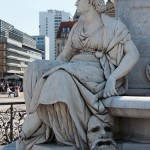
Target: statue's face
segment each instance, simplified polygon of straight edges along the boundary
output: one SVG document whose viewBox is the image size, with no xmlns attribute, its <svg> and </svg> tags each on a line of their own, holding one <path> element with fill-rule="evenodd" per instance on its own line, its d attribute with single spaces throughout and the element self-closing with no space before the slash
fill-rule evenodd
<svg viewBox="0 0 150 150">
<path fill-rule="evenodd" d="M 88 144 L 90 145 L 91 149 L 92 150 L 106 150 L 104 149 L 111 150 L 116 150 L 116 145 L 114 141 L 112 139 L 112 133 L 111 126 L 109 124 L 105 123 L 100 120 L 95 116 L 92 116 L 89 121 L 88 126 L 87 139 L 88 137 Z"/>
<path fill-rule="evenodd" d="M 77 7 L 77 13 L 79 16 L 82 15 L 86 14 L 88 12 L 91 5 L 89 4 L 89 0 L 77 0 L 75 4 Z"/>
</svg>

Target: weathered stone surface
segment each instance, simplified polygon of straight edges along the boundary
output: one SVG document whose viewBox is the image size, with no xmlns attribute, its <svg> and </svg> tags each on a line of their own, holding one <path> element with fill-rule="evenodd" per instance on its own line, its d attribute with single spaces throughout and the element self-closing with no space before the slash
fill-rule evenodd
<svg viewBox="0 0 150 150">
<path fill-rule="evenodd" d="M 54 144 L 38 144 L 40 145 L 36 145 L 31 149 L 34 150 L 80 150 L 76 148 L 77 147 L 69 146 L 62 146 Z"/>
<path fill-rule="evenodd" d="M 124 142 L 116 144 L 118 145 L 118 150 L 149 150 L 150 148 L 150 144 L 143 144 L 128 142 Z"/>
<path fill-rule="evenodd" d="M 140 60 L 138 64 L 136 66 L 134 70 L 129 73 L 129 77 L 128 75 L 129 81 L 129 87 L 128 94 L 131 95 L 150 95 L 150 81 L 146 73 L 146 68 L 147 66 L 150 62 L 150 29 L 150 4 L 149 0 L 115 0 L 116 10 L 116 16 L 120 18 L 126 25 L 130 31 L 131 33 L 132 38 L 138 49 L 140 54 Z"/>
<path fill-rule="evenodd" d="M 9 144 L 6 146 L 5 146 L 1 149 L 0 150 L 16 150 L 16 143 L 14 142 L 10 144 Z"/>
<path fill-rule="evenodd" d="M 149 131 L 150 123 L 150 97 L 145 97 L 127 96 L 114 96 L 116 97 L 111 97 L 105 100 L 104 102 L 105 106 L 109 109 L 110 113 L 114 116 L 114 124 L 115 124 L 113 132 L 115 138 L 120 139 L 132 141 L 140 143 L 150 143 L 150 129 Z"/>
<path fill-rule="evenodd" d="M 127 142 L 117 142 L 117 150 L 149 150 L 150 148 L 150 144 L 142 144 Z M 56 145 L 46 144 L 48 145 L 42 144 L 41 145 L 37 145 L 33 148 L 37 148 L 33 150 L 79 150 L 74 147 L 72 147 L 64 146 L 60 147 Z M 2 150 L 16 150 L 16 148 L 15 143 L 8 145 L 1 149 Z"/>
<path fill-rule="evenodd" d="M 150 148 L 150 144 L 140 144 L 136 143 L 126 142 L 122 143 L 121 142 L 117 143 L 117 150 L 149 150 Z M 43 144 L 35 146 L 36 149 L 32 149 L 35 150 L 79 150 L 74 147 L 69 147 L 65 146 L 63 147 L 59 147 L 55 145 L 53 145 L 53 146 L 49 144 L 50 145 L 45 145 Z"/>
<path fill-rule="evenodd" d="M 150 118 L 150 97 L 138 96 L 114 96 L 109 98 L 108 98 L 105 100 L 104 101 L 105 106 L 109 109 L 111 114 L 114 116 L 120 117 L 135 118 Z"/>
</svg>

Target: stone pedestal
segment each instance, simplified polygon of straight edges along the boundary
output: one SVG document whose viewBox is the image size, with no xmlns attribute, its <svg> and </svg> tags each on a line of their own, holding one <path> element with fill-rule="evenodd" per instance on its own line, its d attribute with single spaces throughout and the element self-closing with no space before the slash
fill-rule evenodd
<svg viewBox="0 0 150 150">
<path fill-rule="evenodd" d="M 150 41 L 150 1 L 148 0 L 115 0 L 115 2 L 116 16 L 120 18 L 125 24 L 128 28 L 131 33 L 132 38 L 139 51 L 140 55 L 140 59 L 138 63 L 134 69 L 130 72 L 128 76 L 129 82 L 129 86 L 128 95 L 141 95 L 146 96 L 150 95 Z"/>
<path fill-rule="evenodd" d="M 119 150 L 150 150 L 150 144 L 144 144 L 134 143 L 128 142 L 124 142 L 122 143 L 117 143 L 118 149 Z"/>
<path fill-rule="evenodd" d="M 40 145 L 36 145 L 31 149 L 34 150 L 78 150 L 76 147 L 72 146 L 62 146 L 55 144 L 38 144 Z"/>
<path fill-rule="evenodd" d="M 116 96 L 108 98 L 104 101 L 105 106 L 107 107 L 114 118 L 114 129 L 113 134 L 114 132 L 114 138 L 117 139 L 127 140 L 131 142 L 143 143 L 147 143 L 150 144 L 150 129 L 149 131 L 150 123 L 150 97 L 145 97 L 127 96 Z"/>
<path fill-rule="evenodd" d="M 120 150 L 150 150 L 150 144 L 141 144 L 128 142 L 124 142 L 118 141 L 117 144 L 117 149 Z M 52 144 L 39 144 L 41 145 L 36 145 L 34 146 L 34 150 L 80 150 L 74 147 L 64 146 L 59 146 L 55 144 L 56 145 Z M 13 143 L 8 145 L 1 149 L 2 150 L 16 150 L 15 142 Z"/>
<path fill-rule="evenodd" d="M 136 143 L 124 142 L 125 143 L 120 142 L 118 143 L 117 144 L 117 150 L 150 150 L 150 144 L 140 144 Z M 43 144 L 39 145 L 36 145 L 34 150 L 80 150 L 74 147 L 72 147 L 64 146 L 60 147 L 56 145 L 46 144 L 48 145 Z"/>
<path fill-rule="evenodd" d="M 14 142 L 10 144 L 5 146 L 2 148 L 0 148 L 0 150 L 16 150 L 16 142 Z"/>
</svg>

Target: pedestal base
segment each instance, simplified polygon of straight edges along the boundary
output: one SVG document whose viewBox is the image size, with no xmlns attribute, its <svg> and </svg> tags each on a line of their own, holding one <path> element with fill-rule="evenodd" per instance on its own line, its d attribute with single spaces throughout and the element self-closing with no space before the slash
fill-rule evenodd
<svg viewBox="0 0 150 150">
<path fill-rule="evenodd" d="M 117 143 L 117 144 L 118 149 L 116 150 L 150 150 L 150 144 L 146 144 L 136 143 L 126 142 L 122 142 L 124 143 Z"/>
<path fill-rule="evenodd" d="M 117 144 L 118 150 L 150 150 L 150 144 L 141 144 L 137 143 L 123 142 L 118 142 Z M 52 144 L 42 144 L 38 145 L 35 145 L 32 150 L 80 150 L 76 148 L 75 147 L 65 146 L 60 146 Z M 15 143 L 11 143 L 13 144 L 10 144 L 1 149 L 2 150 L 16 150 L 16 148 Z"/>
<path fill-rule="evenodd" d="M 142 144 L 136 143 L 124 142 L 121 142 L 117 143 L 117 150 L 150 150 L 150 144 Z M 75 147 L 65 146 L 60 146 L 52 144 L 41 144 L 39 145 L 35 145 L 33 149 L 34 150 L 80 150 L 76 148 Z"/>
<path fill-rule="evenodd" d="M 107 98 L 104 102 L 105 106 L 109 109 L 109 111 L 114 118 L 114 125 L 113 134 L 115 139 L 119 139 L 132 142 L 141 143 L 146 143 L 150 144 L 150 129 L 149 131 L 150 124 L 150 97 L 134 96 L 112 96 L 114 97 Z"/>
<path fill-rule="evenodd" d="M 35 146 L 31 149 L 34 150 L 80 150 L 76 148 L 77 147 L 71 146 L 65 146 L 53 144 L 41 144 L 37 145 L 33 145 Z"/>
</svg>

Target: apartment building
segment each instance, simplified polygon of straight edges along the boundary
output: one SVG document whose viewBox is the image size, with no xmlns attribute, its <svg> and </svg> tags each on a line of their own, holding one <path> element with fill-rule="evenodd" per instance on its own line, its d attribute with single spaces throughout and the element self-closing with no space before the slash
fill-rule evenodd
<svg viewBox="0 0 150 150">
<path fill-rule="evenodd" d="M 38 35 L 40 36 L 32 36 L 33 38 L 36 42 L 36 48 L 42 51 L 42 59 L 49 60 L 49 37 L 42 35 Z"/>
<path fill-rule="evenodd" d="M 18 74 L 23 75 L 24 73 L 24 71 L 28 64 L 29 63 L 36 59 L 42 59 L 42 56 L 41 51 L 36 48 L 36 42 L 32 37 L 25 33 L 14 28 L 14 26 L 2 20 L 0 20 L 0 77 L 3 77 L 14 74 Z"/>
<path fill-rule="evenodd" d="M 57 32 L 61 22 L 64 21 L 68 21 L 73 20 L 71 14 L 67 12 L 63 11 L 55 10 L 49 10 L 45 12 L 40 12 L 39 15 L 39 35 L 45 35 L 49 37 L 50 41 L 49 45 L 50 51 L 50 60 L 52 60 L 56 59 L 57 54 L 56 49 L 56 38 Z"/>
</svg>

